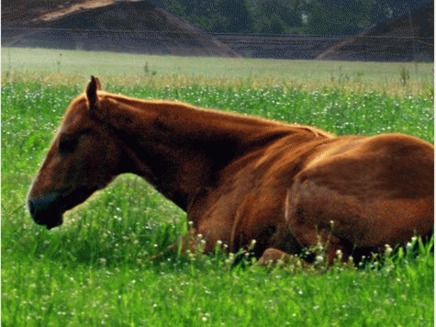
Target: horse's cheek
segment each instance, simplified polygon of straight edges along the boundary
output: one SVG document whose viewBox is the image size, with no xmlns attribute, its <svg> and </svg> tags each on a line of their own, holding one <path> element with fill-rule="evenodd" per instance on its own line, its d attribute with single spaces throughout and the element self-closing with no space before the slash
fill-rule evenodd
<svg viewBox="0 0 436 327">
<path fill-rule="evenodd" d="M 90 176 L 88 177 L 96 179 L 95 183 L 104 185 L 111 181 L 115 174 L 116 175 L 120 160 L 120 155 L 113 146 L 107 145 L 104 147 L 99 147 L 100 151 L 94 151 L 88 158 L 89 160 L 87 165 L 88 167 L 86 170 Z"/>
</svg>

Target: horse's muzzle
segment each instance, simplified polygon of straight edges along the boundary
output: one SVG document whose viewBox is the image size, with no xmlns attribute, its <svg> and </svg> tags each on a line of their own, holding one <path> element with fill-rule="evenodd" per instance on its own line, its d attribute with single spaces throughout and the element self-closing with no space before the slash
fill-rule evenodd
<svg viewBox="0 0 436 327">
<path fill-rule="evenodd" d="M 53 192 L 48 194 L 41 198 L 34 199 L 30 198 L 27 199 L 28 209 L 34 221 L 38 224 L 46 226 L 48 230 L 62 224 L 62 217 L 64 210 L 62 203 L 62 198 L 61 193 Z"/>
</svg>

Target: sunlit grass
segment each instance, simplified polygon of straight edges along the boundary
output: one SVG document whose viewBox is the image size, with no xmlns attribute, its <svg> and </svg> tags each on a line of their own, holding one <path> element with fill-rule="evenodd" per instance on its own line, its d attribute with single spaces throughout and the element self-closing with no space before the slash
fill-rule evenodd
<svg viewBox="0 0 436 327">
<path fill-rule="evenodd" d="M 192 84 L 193 79 L 197 85 L 214 85 L 222 87 L 232 87 L 242 85 L 253 87 L 262 87 L 274 85 L 283 85 L 289 88 L 298 88 L 311 91 L 315 88 L 333 87 L 358 92 L 376 91 L 393 95 L 418 94 L 432 90 L 434 77 L 433 64 L 427 63 L 395 63 L 283 60 L 200 57 L 194 58 L 184 57 L 141 55 L 101 52 L 15 48 L 2 48 L 2 69 L 3 79 L 16 79 L 23 75 L 26 80 L 30 77 L 41 80 L 45 83 L 82 84 L 91 74 L 102 77 L 107 83 L 129 86 L 146 85 L 151 88 L 178 87 Z"/>
</svg>

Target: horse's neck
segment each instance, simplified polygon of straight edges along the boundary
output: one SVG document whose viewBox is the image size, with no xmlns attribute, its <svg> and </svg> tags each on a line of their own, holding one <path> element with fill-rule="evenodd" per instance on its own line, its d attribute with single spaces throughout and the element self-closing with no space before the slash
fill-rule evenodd
<svg viewBox="0 0 436 327">
<path fill-rule="evenodd" d="M 110 121 L 109 125 L 114 128 L 125 149 L 130 171 L 142 176 L 152 184 L 162 193 L 185 210 L 192 196 L 204 187 L 214 183 L 220 170 L 233 160 L 274 140 L 290 133 L 289 126 L 265 120 L 209 110 L 199 110 L 187 105 L 171 102 L 148 102 L 124 98 L 120 98 L 115 101 L 109 99 L 112 105 L 103 107 L 111 108 L 105 119 Z"/>
</svg>

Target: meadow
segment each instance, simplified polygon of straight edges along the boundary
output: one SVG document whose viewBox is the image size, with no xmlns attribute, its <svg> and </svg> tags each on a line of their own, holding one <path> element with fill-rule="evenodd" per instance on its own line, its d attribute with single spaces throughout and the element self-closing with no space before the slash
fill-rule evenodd
<svg viewBox="0 0 436 327">
<path fill-rule="evenodd" d="M 150 259 L 187 233 L 186 215 L 135 175 L 123 175 L 79 207 L 66 214 L 64 226 L 48 231 L 32 222 L 25 206 L 26 193 L 55 133 L 65 109 L 73 98 L 83 90 L 91 74 L 100 76 L 105 90 L 136 97 L 178 100 L 201 106 L 239 112 L 294 123 L 313 125 L 338 135 L 351 134 L 371 135 L 384 132 L 401 132 L 417 136 L 430 142 L 434 141 L 434 117 L 433 64 L 363 63 L 164 57 L 71 51 L 2 48 L 2 174 L 1 178 L 2 208 L 2 326 L 434 326 L 434 261 L 431 246 L 415 239 L 404 249 L 362 266 L 336 265 L 328 270 L 322 263 L 313 269 L 257 267 L 248 259 L 233 267 L 233 257 L 219 250 L 213 255 L 169 253 L 155 260 Z"/>
</svg>

